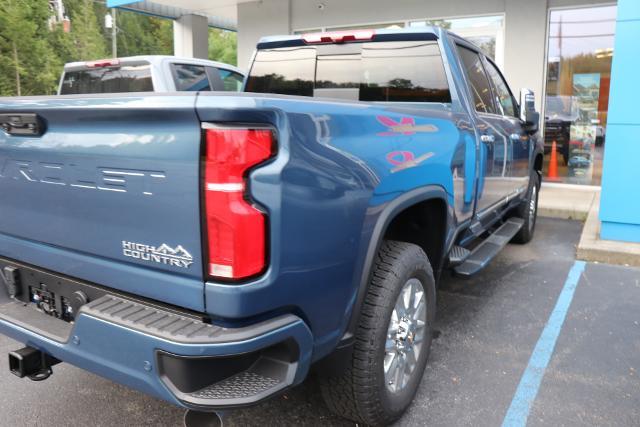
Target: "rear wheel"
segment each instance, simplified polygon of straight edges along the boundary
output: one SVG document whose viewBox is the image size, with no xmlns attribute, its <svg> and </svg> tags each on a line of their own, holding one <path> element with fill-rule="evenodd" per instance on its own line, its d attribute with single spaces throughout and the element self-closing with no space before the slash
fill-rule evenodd
<svg viewBox="0 0 640 427">
<path fill-rule="evenodd" d="M 538 203 L 540 184 L 540 176 L 538 172 L 534 170 L 531 171 L 529 190 L 526 197 L 522 204 L 518 207 L 514 216 L 523 219 L 524 223 L 522 227 L 512 240 L 513 242 L 522 244 L 527 243 L 533 238 L 537 219 Z"/>
<path fill-rule="evenodd" d="M 385 425 L 394 421 L 402 415 L 414 398 L 425 368 L 431 344 L 433 323 L 435 311 L 435 282 L 428 258 L 420 247 L 405 242 L 385 241 L 377 255 L 371 280 L 360 315 L 351 362 L 348 369 L 340 376 L 326 377 L 321 380 L 322 394 L 329 408 L 336 414 L 367 425 Z"/>
</svg>

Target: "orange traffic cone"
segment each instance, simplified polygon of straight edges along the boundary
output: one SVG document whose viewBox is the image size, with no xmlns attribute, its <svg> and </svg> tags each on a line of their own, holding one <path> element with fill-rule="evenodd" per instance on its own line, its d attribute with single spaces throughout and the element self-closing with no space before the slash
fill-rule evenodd
<svg viewBox="0 0 640 427">
<path fill-rule="evenodd" d="M 548 174 L 547 179 L 551 181 L 555 181 L 559 180 L 557 166 L 557 150 L 556 143 L 555 139 L 552 143 L 551 154 L 548 170 Z"/>
</svg>

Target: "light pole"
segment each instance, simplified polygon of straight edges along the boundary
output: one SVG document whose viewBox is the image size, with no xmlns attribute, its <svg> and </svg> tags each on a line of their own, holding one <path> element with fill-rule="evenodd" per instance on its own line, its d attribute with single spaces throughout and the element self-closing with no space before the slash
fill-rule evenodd
<svg viewBox="0 0 640 427">
<path fill-rule="evenodd" d="M 111 10 L 111 14 L 113 23 L 112 30 L 112 54 L 113 58 L 117 58 L 117 33 L 116 14 L 116 10 L 117 9 L 113 8 Z"/>
<path fill-rule="evenodd" d="M 105 17 L 105 28 L 111 29 L 111 34 L 112 56 L 113 58 L 117 58 L 117 33 L 116 12 L 116 8 L 112 8 L 109 15 L 108 13 Z"/>
</svg>

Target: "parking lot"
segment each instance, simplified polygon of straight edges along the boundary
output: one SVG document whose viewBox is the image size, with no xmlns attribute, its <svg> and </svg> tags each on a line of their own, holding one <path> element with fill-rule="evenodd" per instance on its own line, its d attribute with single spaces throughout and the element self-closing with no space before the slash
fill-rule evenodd
<svg viewBox="0 0 640 427">
<path fill-rule="evenodd" d="M 511 245 L 484 271 L 470 280 L 445 277 L 438 296 L 437 336 L 421 387 L 414 403 L 398 425 L 462 426 L 500 426 L 512 402 L 518 399 L 518 386 L 541 335 L 567 282 L 569 272 L 575 264 L 575 248 L 583 224 L 577 222 L 540 218 L 535 241 L 525 246 Z M 640 269 L 599 264 L 586 264 L 563 322 L 558 325 L 559 335 L 540 385 L 533 395 L 535 399 L 528 417 L 528 426 L 640 425 Z M 4 369 L 0 374 L 0 411 L 3 415 L 2 425 L 157 425 L 176 426 L 182 424 L 183 411 L 68 365 L 58 365 L 50 379 L 42 383 L 19 380 Z M 284 395 L 253 408 L 225 414 L 225 425 L 353 425 L 329 415 L 313 379 Z M 0 351 L 7 353 L 20 345 L 6 337 L 0 337 Z"/>
</svg>

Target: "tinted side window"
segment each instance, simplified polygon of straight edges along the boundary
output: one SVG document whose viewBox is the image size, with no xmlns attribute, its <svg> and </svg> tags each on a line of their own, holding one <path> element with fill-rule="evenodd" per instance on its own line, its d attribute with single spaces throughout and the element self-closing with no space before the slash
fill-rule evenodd
<svg viewBox="0 0 640 427">
<path fill-rule="evenodd" d="M 515 117 L 517 116 L 515 104 L 513 97 L 506 83 L 497 69 L 491 62 L 487 61 L 487 71 L 493 83 L 498 103 L 498 107 L 503 115 Z"/>
<path fill-rule="evenodd" d="M 270 93 L 307 96 L 313 96 L 316 51 L 315 47 L 297 47 L 291 48 L 260 50 L 256 55 L 245 90 L 249 92 Z"/>
<path fill-rule="evenodd" d="M 205 68 L 204 66 L 188 64 L 172 64 L 174 75 L 176 90 L 179 91 L 207 91 L 211 90 Z"/>
<path fill-rule="evenodd" d="M 153 88 L 150 65 L 140 65 L 138 66 L 128 66 L 90 69 L 78 71 L 73 71 L 65 72 L 63 81 L 61 87 L 60 95 L 77 94 L 106 93 L 137 92 L 153 92 Z"/>
<path fill-rule="evenodd" d="M 243 75 L 230 70 L 218 69 L 218 73 L 223 83 L 223 91 L 240 91 L 242 87 L 244 77 Z"/>
<path fill-rule="evenodd" d="M 479 112 L 496 113 L 489 81 L 482 65 L 480 57 L 476 52 L 461 46 L 456 45 L 463 65 L 467 74 L 476 110 Z"/>
</svg>

